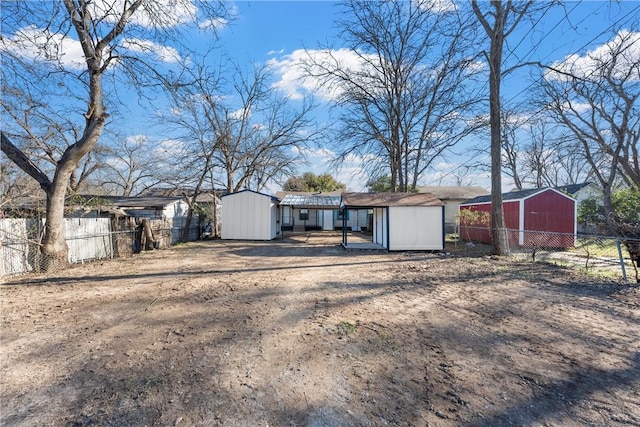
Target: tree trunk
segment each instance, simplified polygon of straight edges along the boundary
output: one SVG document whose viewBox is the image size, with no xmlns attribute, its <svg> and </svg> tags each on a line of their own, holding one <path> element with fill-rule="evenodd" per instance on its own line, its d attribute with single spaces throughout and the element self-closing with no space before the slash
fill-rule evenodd
<svg viewBox="0 0 640 427">
<path fill-rule="evenodd" d="M 492 209 L 490 221 L 493 248 L 492 253 L 498 255 L 508 255 L 508 248 L 504 222 L 501 175 L 502 171 L 501 140 L 501 114 L 500 89 L 502 70 L 502 56 L 505 37 L 505 26 L 507 11 L 501 1 L 495 0 L 491 2 L 494 10 L 491 14 L 494 19 L 493 27 L 486 21 L 475 0 L 471 2 L 473 9 L 488 35 L 490 40 L 489 64 L 490 68 L 489 77 L 490 101 L 491 158 L 491 193 Z"/>
<path fill-rule="evenodd" d="M 64 234 L 64 205 L 68 179 L 63 183 L 59 180 L 54 179 L 51 187 L 51 191 L 46 193 L 46 214 L 44 238 L 43 242 L 41 263 L 40 267 L 41 271 L 54 271 L 64 268 L 68 262 L 68 248 Z M 57 179 L 61 175 L 56 175 Z"/>
<path fill-rule="evenodd" d="M 501 141 L 501 107 L 500 96 L 501 70 L 504 35 L 504 10 L 500 7 L 496 7 L 495 25 L 490 50 L 490 117 L 491 139 L 491 162 L 492 166 L 491 175 L 492 212 L 491 219 L 491 227 L 493 247 L 493 253 L 497 255 L 508 255 L 508 249 L 505 230 L 501 174 L 502 170 Z"/>
</svg>

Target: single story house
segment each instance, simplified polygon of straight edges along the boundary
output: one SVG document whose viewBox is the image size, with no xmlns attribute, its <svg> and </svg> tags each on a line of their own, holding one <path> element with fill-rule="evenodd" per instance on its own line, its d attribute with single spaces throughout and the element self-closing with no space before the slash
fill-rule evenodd
<svg viewBox="0 0 640 427">
<path fill-rule="evenodd" d="M 544 188 L 517 191 L 502 194 L 505 223 L 511 247 L 531 247 L 568 248 L 575 245 L 575 236 L 577 228 L 576 200 L 568 195 L 552 188 Z M 491 195 L 477 197 L 460 204 L 460 235 L 462 239 L 475 241 L 488 244 L 492 243 L 489 220 L 491 211 Z"/>
<path fill-rule="evenodd" d="M 331 230 L 341 230 L 343 226 L 343 212 L 340 207 L 342 192 L 321 193 L 293 192 L 278 192 L 277 196 L 280 200 L 282 224 L 282 229 L 286 231 Z M 370 214 L 366 211 L 354 211 L 348 210 L 344 212 L 346 216 L 347 228 L 354 231 L 366 231 L 369 227 Z"/>
<path fill-rule="evenodd" d="M 576 200 L 578 205 L 584 200 L 592 198 L 598 200 L 602 201 L 603 195 L 602 190 L 592 182 L 587 182 L 583 183 L 555 187 L 555 189 L 572 197 Z"/>
<path fill-rule="evenodd" d="M 372 210 L 372 243 L 390 251 L 403 250 L 440 250 L 444 249 L 445 232 L 444 227 L 444 203 L 434 196 L 427 193 L 342 193 L 341 210 Z M 343 246 L 349 248 L 346 219 L 343 219 Z"/>
<path fill-rule="evenodd" d="M 447 232 L 452 233 L 456 231 L 456 225 L 459 213 L 459 205 L 465 201 L 480 196 L 490 194 L 490 192 L 483 188 L 478 186 L 426 186 L 418 188 L 420 193 L 430 193 L 443 202 L 445 207 L 445 227 Z"/>
<path fill-rule="evenodd" d="M 181 197 L 138 196 L 78 195 L 70 197 L 67 201 L 66 216 L 71 217 L 110 217 L 112 221 L 114 231 L 135 231 L 132 246 L 134 253 L 144 249 L 167 247 L 182 240 L 184 229 L 187 223 L 188 205 L 185 199 Z M 197 217 L 193 217 L 189 231 L 188 240 L 198 240 L 198 226 Z M 118 243 L 120 253 L 125 253 L 129 244 L 122 234 L 123 241 Z M 146 232 L 142 233 L 141 228 L 145 228 Z M 146 233 L 146 239 L 141 238 Z"/>
<path fill-rule="evenodd" d="M 247 189 L 234 193 L 230 193 L 221 197 L 222 208 L 221 213 L 222 219 L 221 238 L 227 240 L 272 240 L 281 234 L 279 210 L 279 199 L 273 196 Z"/>
</svg>

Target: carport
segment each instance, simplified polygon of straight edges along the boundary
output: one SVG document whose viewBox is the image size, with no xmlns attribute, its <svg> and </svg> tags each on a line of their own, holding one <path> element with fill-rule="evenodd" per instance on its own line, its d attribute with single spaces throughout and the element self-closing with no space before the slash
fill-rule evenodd
<svg viewBox="0 0 640 427">
<path fill-rule="evenodd" d="M 407 250 L 444 250 L 444 203 L 430 193 L 342 193 L 341 210 L 355 210 L 370 209 L 373 213 L 373 221 L 372 240 L 370 244 L 349 244 L 346 222 L 343 222 L 342 235 L 342 244 L 345 248 L 366 249 Z"/>
<path fill-rule="evenodd" d="M 286 194 L 280 202 L 281 210 L 281 222 L 283 230 L 296 231 L 325 230 L 334 230 L 334 212 L 339 211 L 341 198 L 340 195 L 306 194 Z"/>
</svg>

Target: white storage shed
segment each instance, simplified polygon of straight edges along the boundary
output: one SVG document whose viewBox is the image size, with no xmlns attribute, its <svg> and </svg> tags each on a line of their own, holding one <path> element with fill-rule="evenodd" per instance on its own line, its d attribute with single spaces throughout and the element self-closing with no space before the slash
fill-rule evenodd
<svg viewBox="0 0 640 427">
<path fill-rule="evenodd" d="M 277 237 L 280 233 L 279 212 L 278 201 L 277 197 L 250 190 L 242 190 L 242 191 L 225 195 L 221 197 L 222 215 L 221 238 L 229 240 L 271 240 Z"/>
<path fill-rule="evenodd" d="M 343 193 L 341 209 L 371 209 L 373 213 L 372 243 L 380 246 L 390 251 L 411 250 L 444 250 L 444 203 L 431 194 L 425 193 Z M 348 234 L 345 227 L 343 231 L 343 246 L 349 247 L 347 240 Z"/>
</svg>

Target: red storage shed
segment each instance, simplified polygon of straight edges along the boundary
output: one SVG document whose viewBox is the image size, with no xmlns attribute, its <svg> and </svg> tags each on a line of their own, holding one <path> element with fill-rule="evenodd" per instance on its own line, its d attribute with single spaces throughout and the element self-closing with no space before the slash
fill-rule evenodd
<svg viewBox="0 0 640 427">
<path fill-rule="evenodd" d="M 505 225 L 508 230 L 510 247 L 534 247 L 566 248 L 575 246 L 575 236 L 577 223 L 576 200 L 571 197 L 552 188 L 544 188 L 518 191 L 502 194 L 505 219 Z M 487 223 L 491 209 L 491 196 L 487 195 L 468 200 L 460 204 L 460 233 L 461 237 L 484 243 L 491 244 L 491 234 Z M 464 209 L 473 212 L 486 212 L 485 221 L 480 222 L 477 216 L 474 223 L 471 215 L 463 215 Z"/>
</svg>

